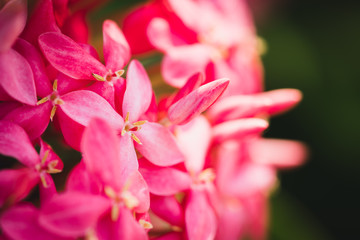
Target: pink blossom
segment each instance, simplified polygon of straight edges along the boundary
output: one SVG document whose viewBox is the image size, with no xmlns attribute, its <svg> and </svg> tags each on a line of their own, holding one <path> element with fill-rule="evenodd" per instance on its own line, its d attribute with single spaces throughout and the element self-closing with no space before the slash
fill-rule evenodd
<svg viewBox="0 0 360 240">
<path fill-rule="evenodd" d="M 90 122 L 89 126 L 85 131 L 82 143 L 83 159 L 86 169 L 78 169 L 76 174 L 71 178 L 81 178 L 86 181 L 95 179 L 101 187 L 98 192 L 89 192 L 88 188 L 78 187 L 77 189 L 73 187 L 64 193 L 54 197 L 43 206 L 40 212 L 40 223 L 50 231 L 63 236 L 74 237 L 78 237 L 90 234 L 95 234 L 101 239 L 107 239 L 121 237 L 123 239 L 147 239 L 145 231 L 134 218 L 132 212 L 137 212 L 142 213 L 147 211 L 149 207 L 149 195 L 146 184 L 137 170 L 137 159 L 135 153 L 123 142 L 125 138 L 118 138 L 116 131 L 109 126 L 106 122 L 100 119 L 95 119 Z M 100 163 L 99 159 L 105 159 Z"/>
<path fill-rule="evenodd" d="M 227 95 L 256 93 L 262 90 L 262 67 L 258 56 L 257 41 L 253 25 L 246 4 L 242 1 L 229 1 L 225 3 L 216 1 L 197 1 L 187 0 L 182 2 L 174 1 L 155 1 L 139 8 L 130 14 L 125 20 L 124 31 L 134 52 L 139 52 L 150 49 L 150 47 L 144 48 L 136 39 L 140 37 L 148 39 L 150 45 L 165 53 L 162 65 L 162 72 L 166 81 L 173 86 L 181 87 L 190 76 L 199 71 L 207 74 L 209 80 L 225 77 L 232 79 Z M 140 33 L 130 30 L 140 25 Z M 200 20 L 198 14 L 201 10 L 202 16 Z"/>
<path fill-rule="evenodd" d="M 72 78 L 80 80 L 92 80 L 94 84 L 91 89 L 101 95 L 113 106 L 115 106 L 115 98 L 122 96 L 113 96 L 116 92 L 114 88 L 121 87 L 123 84 L 122 76 L 124 67 L 130 59 L 130 52 L 129 47 L 121 31 L 113 21 L 108 20 L 103 23 L 104 48 L 105 66 L 90 54 L 80 45 L 68 37 L 60 33 L 50 32 L 42 34 L 39 38 L 39 44 L 44 54 L 51 64 L 53 66 L 59 71 Z M 104 92 L 104 88 L 109 90 Z"/>
<path fill-rule="evenodd" d="M 61 172 L 63 167 L 63 163 L 53 151 L 50 146 L 41 140 L 40 141 L 40 154 L 37 153 L 26 133 L 21 127 L 13 123 L 5 121 L 0 121 L 0 153 L 9 156 L 13 157 L 27 167 L 23 168 L 6 170 L 1 170 L 1 181 L 0 185 L 2 185 L 1 204 L 12 204 L 26 197 L 32 188 L 40 181 L 45 188 L 51 187 L 53 184 L 52 180 L 49 174 Z"/>
<path fill-rule="evenodd" d="M 23 203 L 13 207 L 9 209 L 3 213 L 0 219 L 0 224 L 1 228 L 5 235 L 11 239 L 16 240 L 30 240 L 35 238 L 41 240 L 53 239 L 56 240 L 69 240 L 73 238 L 65 238 L 58 235 L 54 234 L 42 227 L 39 221 L 39 210 L 32 205 Z"/>
</svg>

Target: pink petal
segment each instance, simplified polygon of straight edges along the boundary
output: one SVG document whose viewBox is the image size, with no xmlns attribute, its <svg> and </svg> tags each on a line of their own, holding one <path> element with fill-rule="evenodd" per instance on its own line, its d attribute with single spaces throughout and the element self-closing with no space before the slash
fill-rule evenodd
<svg viewBox="0 0 360 240">
<path fill-rule="evenodd" d="M 221 95 L 229 84 L 229 80 L 225 79 L 221 79 L 206 84 L 193 91 L 175 103 L 169 108 L 168 113 L 168 117 L 170 121 L 174 124 L 184 124 L 188 122 L 192 119 L 199 115 L 213 104 Z"/>
<path fill-rule="evenodd" d="M 11 97 L 9 95 L 1 85 L 0 83 L 0 101 L 5 101 L 10 102 L 15 100 Z M 22 105 L 22 104 L 23 103 L 19 104 Z"/>
<path fill-rule="evenodd" d="M 218 146 L 216 157 L 213 162 L 216 162 L 216 185 L 220 193 L 225 195 L 228 188 L 229 183 L 232 179 L 239 167 L 242 163 L 244 158 L 247 154 L 247 142 L 242 141 L 230 140 L 231 141 L 226 141 L 222 143 Z"/>
<path fill-rule="evenodd" d="M 27 5 L 26 1 L 22 0 L 13 0 L 7 2 L 0 12 L 0 23 L 1 21 L 0 35 L 1 43 L 0 48 L 0 52 L 5 52 L 9 50 L 25 27 L 27 15 Z"/>
<path fill-rule="evenodd" d="M 134 211 L 138 213 L 144 213 L 148 211 L 150 206 L 150 202 L 149 189 L 147 184 L 140 172 L 136 171 L 128 177 L 127 183 L 130 185 L 129 190 L 132 194 L 139 201 L 139 205 L 134 208 Z"/>
<path fill-rule="evenodd" d="M 80 43 L 79 44 L 84 50 L 96 59 L 100 61 L 99 55 L 95 48 L 92 45 L 88 44 L 87 45 L 87 40 L 86 43 Z"/>
<path fill-rule="evenodd" d="M 198 72 L 204 72 L 207 65 L 211 60 L 211 50 L 208 46 L 200 44 L 194 44 L 192 45 L 180 46 L 172 49 L 168 51 L 163 60 L 161 68 L 163 76 L 166 82 L 171 85 L 177 87 L 182 87 L 191 76 Z"/>
<path fill-rule="evenodd" d="M 87 90 L 88 90 L 96 93 L 102 97 L 114 108 L 115 108 L 115 91 L 114 86 L 112 83 L 108 82 L 103 82 L 97 81 L 84 89 Z"/>
<path fill-rule="evenodd" d="M 107 68 L 112 70 L 114 72 L 123 69 L 124 67 L 130 59 L 131 55 L 130 52 L 130 48 L 122 32 L 115 22 L 111 20 L 105 20 L 103 24 L 103 41 L 104 41 L 103 45 L 104 56 Z"/>
<path fill-rule="evenodd" d="M 19 38 L 16 43 L 14 47 L 14 49 L 18 51 L 28 62 L 32 70 L 34 77 L 36 87 L 36 91 L 37 95 L 41 98 L 48 96 L 52 91 L 52 85 L 47 75 L 46 76 L 46 71 L 45 66 L 43 62 L 42 57 L 36 48 L 32 45 L 26 41 Z"/>
<path fill-rule="evenodd" d="M 107 72 L 105 66 L 93 57 L 83 49 L 80 45 L 75 42 L 70 38 L 60 33 L 49 32 L 42 34 L 39 38 L 39 43 L 42 50 L 44 54 L 49 61 L 56 69 L 65 74 L 73 78 L 78 79 L 93 79 L 95 80 L 92 74 L 97 74 L 103 77 Z"/>
<path fill-rule="evenodd" d="M 149 23 L 147 30 L 147 35 L 149 39 L 151 44 L 158 49 L 164 52 L 165 52 L 173 47 L 173 43 L 171 37 L 171 32 L 169 24 L 165 19 L 161 18 L 153 18 Z"/>
<path fill-rule="evenodd" d="M 102 187 L 100 183 L 94 178 L 91 175 L 86 169 L 86 167 L 83 161 L 80 162 L 80 163 L 73 168 L 68 177 L 66 183 L 66 190 L 71 191 L 77 191 L 87 193 L 95 194 L 100 194 L 102 191 Z"/>
<path fill-rule="evenodd" d="M 189 239 L 213 239 L 215 236 L 217 225 L 216 218 L 215 214 L 208 201 L 205 192 L 198 190 L 191 190 L 189 194 L 185 211 L 185 219 L 186 225 L 187 235 Z"/>
<path fill-rule="evenodd" d="M 178 127 L 176 131 L 177 135 L 176 135 L 179 145 L 185 156 L 185 165 L 187 170 L 192 173 L 198 173 L 203 170 L 205 162 L 206 157 L 210 143 L 211 139 L 211 127 L 207 119 L 203 116 L 199 116 L 190 122 L 184 125 Z"/>
<path fill-rule="evenodd" d="M 31 239 L 46 240 L 50 239 L 55 240 L 64 240 L 69 238 L 64 238 L 50 232 L 45 229 L 40 225 L 38 221 L 39 211 L 33 206 L 29 204 L 23 204 L 12 208 L 5 212 L 2 216 L 0 222 L 1 227 L 5 234 L 10 237 L 14 240 L 33 240 Z"/>
<path fill-rule="evenodd" d="M 76 122 L 68 116 L 61 111 L 61 109 L 58 109 L 56 115 L 56 119 L 60 126 L 62 134 L 66 143 L 75 150 L 80 151 L 80 145 L 85 126 Z"/>
<path fill-rule="evenodd" d="M 248 198 L 243 202 L 244 206 L 244 208 L 247 212 L 248 220 L 248 232 L 252 239 L 266 239 L 266 235 L 268 227 L 268 200 L 266 195 L 260 193 L 255 196 L 250 198 Z"/>
<path fill-rule="evenodd" d="M 120 211 L 118 220 L 114 222 L 111 218 L 109 214 L 103 216 L 99 221 L 96 227 L 97 236 L 99 240 L 119 240 L 117 239 L 126 240 L 144 240 L 149 239 L 145 231 L 135 219 L 132 214 L 128 209 L 124 207 L 120 207 Z"/>
<path fill-rule="evenodd" d="M 19 125 L 26 131 L 29 136 L 31 140 L 37 139 L 46 129 L 49 123 L 52 106 L 51 102 L 47 102 L 36 106 L 23 106 L 16 109 L 12 111 L 4 117 L 4 120 L 10 121 L 15 123 Z"/>
<path fill-rule="evenodd" d="M 211 107 L 207 113 L 210 117 L 213 123 L 218 123 L 230 120 L 233 120 L 241 118 L 246 118 L 253 117 L 257 114 L 262 113 L 266 110 L 269 104 L 269 101 L 265 101 L 257 95 L 234 95 L 236 96 L 231 96 L 223 98 L 218 101 Z"/>
<path fill-rule="evenodd" d="M 139 131 L 136 132 L 136 136 L 139 138 L 143 145 L 137 144 L 136 145 L 137 150 L 147 159 L 154 164 L 158 166 L 168 166 L 176 164 L 184 161 L 184 157 L 179 148 L 173 135 L 168 129 L 157 123 L 147 122 L 142 127 Z"/>
<path fill-rule="evenodd" d="M 53 0 L 54 12 L 55 17 L 57 22 L 59 26 L 62 26 L 65 20 L 68 16 L 69 15 L 68 6 L 68 0 Z"/>
<path fill-rule="evenodd" d="M 268 193 L 274 185 L 276 181 L 276 174 L 275 170 L 269 167 L 258 164 L 248 163 L 242 166 L 236 174 L 231 180 L 227 186 L 228 194 L 233 196 L 246 197 L 250 196 L 259 192 L 264 193 Z"/>
<path fill-rule="evenodd" d="M 199 88 L 204 82 L 205 81 L 204 74 L 200 73 L 195 73 L 194 75 L 189 78 L 184 86 L 178 91 L 173 99 L 173 103 L 177 102 L 177 101 L 186 96 L 193 91 Z"/>
<path fill-rule="evenodd" d="M 117 129 L 121 129 L 123 125 L 123 120 L 121 116 L 115 112 L 115 111 L 108 102 L 97 94 L 93 92 L 85 90 L 81 90 L 77 91 L 74 91 L 61 96 L 61 98 L 65 103 L 59 106 L 62 111 L 65 114 L 69 117 L 74 121 L 86 127 L 92 118 L 97 117 L 105 120 L 113 127 Z"/>
<path fill-rule="evenodd" d="M 10 156 L 15 158 L 25 165 L 31 167 L 35 166 L 38 163 L 40 163 L 40 159 L 29 138 L 24 130 L 18 125 L 11 122 L 5 121 L 0 121 L 0 153 L 4 155 Z"/>
<path fill-rule="evenodd" d="M 136 154 L 134 150 L 132 140 L 126 136 L 119 138 L 115 130 L 113 129 L 103 120 L 95 118 L 96 119 L 91 120 L 84 133 L 81 148 L 84 155 L 84 162 L 89 172 L 91 173 L 104 183 L 105 186 L 108 185 L 114 188 L 114 190 L 121 190 L 129 176 L 138 169 L 138 164 Z M 99 159 L 103 159 L 106 161 L 99 161 Z"/>
<path fill-rule="evenodd" d="M 149 191 L 154 194 L 164 196 L 174 195 L 179 192 L 183 191 L 189 188 L 192 181 L 188 174 L 175 168 L 167 167 L 158 167 L 151 164 L 143 160 L 140 164 L 140 168 L 139 170 L 149 187 Z"/>
<path fill-rule="evenodd" d="M 42 33 L 51 32 L 61 32 L 55 21 L 53 7 L 52 0 L 39 0 L 29 20 L 28 21 L 25 29 L 21 36 L 23 38 L 35 46 L 38 46 L 38 38 Z"/>
<path fill-rule="evenodd" d="M 247 47 L 245 46 L 232 50 L 230 58 L 227 61 L 223 60 L 217 61 L 215 65 L 215 77 L 221 77 L 225 75 L 232 80 L 230 84 L 228 95 L 249 94 L 259 93 L 259 92 L 263 91 L 263 67 L 258 55 L 251 53 L 244 54 L 243 49 Z"/>
<path fill-rule="evenodd" d="M 194 30 L 199 33 L 203 31 L 209 30 L 210 27 L 217 24 L 220 20 L 215 11 L 215 6 L 211 5 L 212 1 L 198 1 L 184 0 L 180 2 L 175 0 L 169 0 L 168 2 L 169 6 L 175 13 L 184 23 L 188 27 Z M 199 12 L 201 12 L 202 17 L 199 19 Z"/>
<path fill-rule="evenodd" d="M 5 102 L 0 102 L 0 119 L 2 119 L 8 114 L 12 111 L 22 106 L 22 104 L 18 102 L 12 101 L 9 101 Z"/>
<path fill-rule="evenodd" d="M 40 199 L 41 205 L 45 204 L 47 202 L 53 197 L 57 195 L 56 187 L 54 182 L 50 174 L 46 174 L 42 175 L 44 176 L 46 184 L 46 188 L 44 185 L 45 184 L 39 184 Z"/>
<path fill-rule="evenodd" d="M 84 10 L 78 10 L 67 17 L 62 28 L 62 32 L 66 35 L 73 39 L 75 41 L 79 43 L 88 43 L 89 41 L 89 29 L 87 25 L 86 19 L 88 11 Z"/>
<path fill-rule="evenodd" d="M 147 5 L 143 5 L 136 9 L 126 16 L 123 22 L 123 30 L 127 40 L 128 40 L 131 50 L 133 54 L 140 54 L 154 49 L 154 48 L 149 41 L 146 35 L 146 30 L 151 19 L 159 15 L 161 10 L 160 8 L 161 4 L 154 2 L 149 2 Z M 136 31 L 133 30 L 136 29 Z"/>
<path fill-rule="evenodd" d="M 37 101 L 36 94 L 35 85 L 33 75 L 31 68 L 29 64 L 24 57 L 14 50 L 11 49 L 5 53 L 0 53 L 0 80 L 1 78 L 0 84 L 5 91 L 13 98 L 23 103 L 30 105 L 35 105 Z"/>
<path fill-rule="evenodd" d="M 58 72 L 56 78 L 58 81 L 58 86 L 57 90 L 60 95 L 63 95 L 67 93 L 72 91 L 84 89 L 90 85 L 94 83 L 94 81 L 90 80 L 80 80 L 74 79 L 62 73 Z"/>
<path fill-rule="evenodd" d="M 87 194 L 76 192 L 65 192 L 65 193 L 55 196 L 49 201 L 44 204 L 40 211 L 39 221 L 42 226 L 55 234 L 66 237 L 79 237 L 84 235 L 88 229 L 94 226 L 99 218 L 106 210 L 110 208 L 110 204 L 109 200 L 101 196 Z"/>
<path fill-rule="evenodd" d="M 130 122 L 140 120 L 139 117 L 149 108 L 152 98 L 152 88 L 150 80 L 143 66 L 136 59 L 130 62 L 127 72 L 126 84 L 126 88 L 123 101 L 123 117 L 129 112 Z"/>
<path fill-rule="evenodd" d="M 179 226 L 181 226 L 180 227 L 184 225 L 184 217 L 183 208 L 178 201 L 174 196 L 160 196 L 152 195 L 151 198 L 151 210 L 158 216 L 172 225 Z"/>
<path fill-rule="evenodd" d="M 227 202 L 225 207 L 223 207 L 219 217 L 217 234 L 216 235 L 216 239 L 220 239 L 235 240 L 241 239 L 244 234 L 246 227 L 247 216 L 242 205 L 240 201 L 238 202 L 232 199 Z"/>
<path fill-rule="evenodd" d="M 149 107 L 145 113 L 138 118 L 140 119 L 144 119 L 151 122 L 157 122 L 158 120 L 158 107 L 155 95 L 156 94 L 152 93 L 152 99 Z"/>
<path fill-rule="evenodd" d="M 259 134 L 268 127 L 269 123 L 265 120 L 258 118 L 248 118 L 246 119 L 242 119 L 230 121 L 216 125 L 213 129 L 213 140 L 216 142 L 221 142 L 230 139 L 239 139 L 250 136 L 255 136 Z"/>
<path fill-rule="evenodd" d="M 125 79 L 120 77 L 121 78 L 117 79 L 118 80 L 114 82 L 114 89 L 115 93 L 114 94 L 115 108 L 118 113 L 122 113 L 123 111 L 122 112 L 123 99 L 126 88 L 126 86 Z"/>
<path fill-rule="evenodd" d="M 0 171 L 0 205 L 1 207 L 5 205 L 9 206 L 21 200 L 26 197 L 39 181 L 39 175 L 33 169 L 27 168 L 21 168 L 19 169 L 8 169 Z"/>
<path fill-rule="evenodd" d="M 286 140 L 274 139 L 259 139 L 251 145 L 250 152 L 252 160 L 257 163 L 273 166 L 276 168 L 289 168 L 297 166 L 303 164 L 306 159 L 307 154 L 307 150 L 306 146 L 302 143 L 297 141 Z"/>
<path fill-rule="evenodd" d="M 272 115 L 275 114 L 279 114 L 284 112 L 287 111 L 292 108 L 301 101 L 302 97 L 302 93 L 299 90 L 295 89 L 279 89 L 277 90 L 269 91 L 261 94 L 262 96 L 270 102 L 270 106 L 268 108 L 267 112 Z"/>
</svg>

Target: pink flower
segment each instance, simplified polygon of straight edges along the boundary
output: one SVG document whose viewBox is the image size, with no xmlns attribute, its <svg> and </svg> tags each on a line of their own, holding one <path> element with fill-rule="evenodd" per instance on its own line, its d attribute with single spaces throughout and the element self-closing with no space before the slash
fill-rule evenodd
<svg viewBox="0 0 360 240">
<path fill-rule="evenodd" d="M 52 233 L 44 228 L 39 222 L 39 210 L 30 204 L 26 204 L 22 203 L 9 209 L 3 213 L 0 219 L 0 225 L 3 232 L 9 239 L 18 240 L 29 240 L 34 239 L 45 240 L 49 239 L 58 240 L 70 240 L 70 238 L 65 238 L 58 235 Z"/>
<path fill-rule="evenodd" d="M 211 156 L 217 156 L 213 160 L 216 164 L 216 185 L 219 195 L 219 200 L 216 208 L 219 219 L 218 231 L 217 235 L 219 238 L 236 239 L 245 234 L 249 234 L 255 239 L 265 239 L 267 223 L 267 208 L 266 197 L 276 184 L 276 168 L 289 168 L 302 164 L 306 156 L 306 147 L 300 142 L 287 140 L 265 139 L 261 138 L 256 130 L 256 122 L 266 121 L 256 117 L 265 118 L 273 114 L 278 114 L 288 110 L 301 100 L 301 94 L 298 90 L 290 89 L 281 89 L 252 95 L 242 96 L 232 96 L 221 99 L 207 114 L 214 125 L 213 130 L 214 143 L 218 145 Z M 238 133 L 247 133 L 244 135 L 234 134 L 234 123 L 245 130 Z M 227 231 L 235 222 L 239 226 L 236 231 Z"/>
<path fill-rule="evenodd" d="M 211 239 L 215 236 L 217 225 L 216 218 L 211 201 L 211 195 L 214 194 L 212 182 L 214 179 L 213 170 L 205 167 L 206 165 L 205 160 L 210 142 L 211 130 L 210 125 L 204 117 L 198 117 L 190 122 L 176 129 L 179 144 L 185 155 L 185 171 L 183 171 L 181 166 L 164 168 L 152 166 L 143 159 L 140 163 L 140 170 L 148 184 L 150 192 L 165 197 L 154 197 L 155 201 L 152 200 L 151 208 L 155 213 L 174 226 L 173 230 L 183 229 L 189 239 Z M 170 196 L 180 192 L 185 192 L 185 198 L 183 206 L 178 210 L 178 206 L 175 199 Z"/>
<path fill-rule="evenodd" d="M 50 146 L 41 140 L 40 141 L 40 154 L 37 153 L 26 133 L 21 127 L 13 123 L 5 121 L 0 121 L 0 153 L 9 156 L 13 157 L 27 167 L 24 168 L 4 170 L 0 172 L 1 176 L 0 181 L 2 192 L 0 201 L 1 205 L 5 204 L 12 204 L 26 197 L 32 188 L 39 182 L 41 182 L 43 187 L 48 188 L 53 187 L 53 181 L 49 174 L 61 172 L 63 167 L 62 161 L 59 158 L 53 151 Z"/>
<path fill-rule="evenodd" d="M 228 95 L 256 93 L 262 90 L 262 69 L 257 48 L 257 41 L 251 18 L 246 5 L 243 1 L 229 1 L 225 2 L 209 1 L 196 1 L 188 0 L 179 2 L 170 0 L 171 1 L 155 1 L 134 11 L 125 20 L 124 31 L 134 52 L 142 52 L 138 49 L 147 50 L 143 48 L 144 45 L 136 40 L 140 37 L 147 38 L 150 44 L 165 54 L 162 64 L 162 72 L 166 81 L 173 86 L 181 87 L 190 76 L 197 72 L 202 72 L 207 74 L 209 81 L 223 77 L 231 79 Z M 142 32 L 134 31 L 140 24 Z M 202 19 L 197 18 L 200 11 L 202 15 Z"/>
<path fill-rule="evenodd" d="M 44 54 L 51 64 L 51 65 L 64 74 L 72 78 L 79 80 L 93 80 L 93 86 L 91 86 L 91 90 L 96 92 L 103 96 L 114 108 L 115 104 L 115 98 L 123 96 L 114 96 L 118 87 L 120 92 L 123 84 L 123 80 L 121 77 L 124 71 L 124 67 L 130 59 L 130 49 L 121 31 L 114 22 L 110 20 L 106 20 L 103 25 L 104 49 L 105 66 L 84 49 L 83 47 L 68 37 L 60 33 L 50 32 L 42 34 L 39 38 L 39 44 Z"/>
<path fill-rule="evenodd" d="M 31 139 L 36 139 L 43 133 L 48 125 L 49 121 L 55 117 L 59 123 L 66 141 L 70 145 L 76 149 L 79 149 L 80 140 L 84 127 L 92 117 L 99 117 L 106 118 L 109 122 L 115 126 L 121 127 L 123 123 L 122 119 L 109 104 L 102 98 L 96 94 L 87 90 L 78 90 L 85 87 L 86 81 L 76 81 L 62 74 L 56 72 L 57 78 L 52 84 L 46 72 L 45 67 L 40 55 L 34 47 L 24 40 L 19 39 L 15 46 L 27 59 L 31 67 L 35 73 L 35 81 L 37 89 L 37 94 L 41 99 L 36 107 L 28 106 L 21 106 L 5 114 L 3 119 L 14 122 L 22 126 L 27 132 Z M 80 46 L 90 52 L 93 50 L 86 45 Z"/>
<path fill-rule="evenodd" d="M 85 131 L 82 143 L 83 160 L 85 168 L 77 168 L 75 173 L 72 174 L 73 181 L 69 182 L 68 191 L 52 198 L 41 208 L 39 221 L 45 228 L 54 233 L 66 237 L 78 237 L 91 234 L 95 234 L 101 239 L 117 238 L 126 239 L 147 239 L 146 233 L 131 213 L 143 213 L 147 211 L 149 207 L 149 195 L 146 184 L 142 177 L 137 170 L 138 166 L 136 155 L 128 146 L 129 145 L 123 142 L 129 139 L 118 137 L 116 131 L 109 126 L 106 122 L 100 119 L 95 119 L 90 122 L 89 126 Z M 92 191 L 85 187 L 70 185 L 77 179 L 84 186 L 91 183 L 100 186 Z"/>
</svg>

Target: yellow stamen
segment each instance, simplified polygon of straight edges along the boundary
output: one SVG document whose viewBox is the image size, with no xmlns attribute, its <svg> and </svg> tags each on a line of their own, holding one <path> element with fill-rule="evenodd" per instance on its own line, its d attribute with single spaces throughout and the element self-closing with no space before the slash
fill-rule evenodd
<svg viewBox="0 0 360 240">
<path fill-rule="evenodd" d="M 123 191 L 121 194 L 121 197 L 124 203 L 127 208 L 132 209 L 139 205 L 139 201 L 138 200 L 131 192 L 127 191 Z"/>
<path fill-rule="evenodd" d="M 40 175 L 40 178 L 42 183 L 45 188 L 48 188 L 49 187 L 44 176 L 45 175 Z"/>
<path fill-rule="evenodd" d="M 206 182 L 210 182 L 214 181 L 215 177 L 215 173 L 213 169 L 209 168 L 207 169 L 206 169 L 200 173 L 198 179 L 201 181 Z"/>
<path fill-rule="evenodd" d="M 128 111 L 125 118 L 125 122 L 129 122 L 129 113 Z"/>
<path fill-rule="evenodd" d="M 101 81 L 105 81 L 105 79 L 101 76 L 97 74 L 93 73 L 92 74 L 92 75 L 96 80 Z"/>
<path fill-rule="evenodd" d="M 52 111 L 51 109 L 50 120 L 53 121 L 53 118 L 56 112 L 57 106 L 55 106 L 57 105 L 53 106 Z"/>
<path fill-rule="evenodd" d="M 56 173 L 60 173 L 61 171 L 61 170 L 56 168 L 57 165 L 59 161 L 58 160 L 54 160 L 52 161 L 48 164 L 48 168 L 47 173 L 52 174 Z"/>
<path fill-rule="evenodd" d="M 92 228 L 88 230 L 85 235 L 85 240 L 98 240 L 98 237 L 97 237 L 95 232 L 94 229 L 93 230 Z"/>
<path fill-rule="evenodd" d="M 128 179 L 124 184 L 124 185 L 122 189 L 122 191 L 128 191 L 129 187 L 130 189 L 131 183 Z"/>
<path fill-rule="evenodd" d="M 152 229 L 153 227 L 153 225 L 149 222 L 145 220 L 141 219 L 140 218 L 139 223 L 144 229 Z"/>
<path fill-rule="evenodd" d="M 42 164 L 44 164 L 47 159 L 49 154 L 49 150 L 46 150 L 43 157 L 41 161 Z"/>
<path fill-rule="evenodd" d="M 53 85 L 53 91 L 57 91 L 58 83 L 57 85 L 58 81 L 59 80 L 55 79 Z"/>
<path fill-rule="evenodd" d="M 131 133 L 131 135 L 132 139 L 138 143 L 138 144 L 142 145 L 142 144 L 140 140 L 135 134 Z"/>
<path fill-rule="evenodd" d="M 126 130 L 124 129 L 122 129 L 121 134 L 121 136 L 124 136 L 126 132 Z"/>
<path fill-rule="evenodd" d="M 124 73 L 126 71 L 122 70 L 119 70 L 115 72 L 115 73 L 117 77 L 121 77 Z"/>
<path fill-rule="evenodd" d="M 119 208 L 118 204 L 114 204 L 112 207 L 111 212 L 111 217 L 112 221 L 117 221 L 117 220 L 119 216 Z"/>
<path fill-rule="evenodd" d="M 171 226 L 171 230 L 175 232 L 182 232 L 182 228 L 181 228 L 177 226 Z"/>
<path fill-rule="evenodd" d="M 45 97 L 43 98 L 37 102 L 37 105 L 39 105 L 48 101 L 50 99 L 47 97 Z"/>
<path fill-rule="evenodd" d="M 110 198 L 114 199 L 115 197 L 116 199 L 116 194 L 115 192 L 111 187 L 107 186 L 104 188 L 104 190 L 105 194 Z"/>
<path fill-rule="evenodd" d="M 146 120 L 141 120 L 143 121 L 138 121 L 132 124 L 134 126 L 140 126 L 146 123 L 148 121 Z"/>
</svg>

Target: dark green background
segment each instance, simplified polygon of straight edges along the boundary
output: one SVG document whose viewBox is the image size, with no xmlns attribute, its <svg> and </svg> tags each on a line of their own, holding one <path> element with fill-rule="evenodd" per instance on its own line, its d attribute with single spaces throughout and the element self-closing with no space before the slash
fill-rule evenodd
<svg viewBox="0 0 360 240">
<path fill-rule="evenodd" d="M 360 67 L 358 58 L 360 53 L 360 4 L 348 1 L 279 1 L 266 17 L 257 17 L 259 34 L 267 40 L 269 51 L 263 58 L 266 71 L 266 89 L 273 89 L 287 87 L 297 88 L 303 91 L 304 100 L 295 110 L 272 120 L 267 136 L 302 140 L 309 145 L 311 153 L 308 163 L 302 168 L 292 171 L 280 173 L 281 192 L 272 199 L 273 213 L 271 239 L 360 239 L 359 226 L 360 154 L 359 139 L 360 131 L 359 123 L 360 115 Z"/>
</svg>

